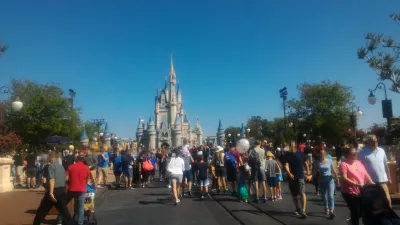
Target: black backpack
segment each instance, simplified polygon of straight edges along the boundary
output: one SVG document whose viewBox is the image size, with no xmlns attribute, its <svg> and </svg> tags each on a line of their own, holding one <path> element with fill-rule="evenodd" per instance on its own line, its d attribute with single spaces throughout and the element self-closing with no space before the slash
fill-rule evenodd
<svg viewBox="0 0 400 225">
<path fill-rule="evenodd" d="M 252 148 L 249 153 L 248 162 L 250 167 L 253 168 L 259 168 L 261 163 L 259 155 L 255 150 L 256 149 Z"/>
</svg>

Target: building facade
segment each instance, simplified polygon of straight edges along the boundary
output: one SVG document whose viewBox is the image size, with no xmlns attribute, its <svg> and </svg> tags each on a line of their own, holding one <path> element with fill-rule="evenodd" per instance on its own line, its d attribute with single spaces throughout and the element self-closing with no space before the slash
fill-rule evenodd
<svg viewBox="0 0 400 225">
<path fill-rule="evenodd" d="M 198 146 L 202 144 L 203 133 L 198 118 L 194 128 L 193 129 L 183 106 L 182 94 L 177 80 L 172 58 L 171 56 L 169 79 L 165 81 L 164 89 L 157 90 L 154 100 L 154 113 L 151 113 L 148 122 L 141 118 L 139 120 L 136 135 L 138 146 L 152 151 L 161 148 L 162 143 L 167 143 L 169 146 L 174 147 L 182 146 L 183 144 L 187 144 L 191 146 Z"/>
</svg>

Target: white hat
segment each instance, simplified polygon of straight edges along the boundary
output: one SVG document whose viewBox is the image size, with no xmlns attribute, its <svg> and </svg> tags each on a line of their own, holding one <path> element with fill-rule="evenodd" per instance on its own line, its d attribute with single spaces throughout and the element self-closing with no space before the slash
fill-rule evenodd
<svg viewBox="0 0 400 225">
<path fill-rule="evenodd" d="M 216 148 L 216 152 L 219 152 L 224 150 L 221 146 L 217 146 Z"/>
<path fill-rule="evenodd" d="M 198 151 L 197 155 L 199 156 L 203 155 L 203 152 L 202 151 Z"/>
</svg>

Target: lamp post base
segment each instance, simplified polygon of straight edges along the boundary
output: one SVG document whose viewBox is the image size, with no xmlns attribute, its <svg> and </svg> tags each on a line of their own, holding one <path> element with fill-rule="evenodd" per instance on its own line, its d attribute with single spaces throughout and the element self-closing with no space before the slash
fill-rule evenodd
<svg viewBox="0 0 400 225">
<path fill-rule="evenodd" d="M 13 190 L 13 185 L 10 178 L 11 172 L 11 167 L 14 162 L 12 159 L 6 158 L 0 158 L 0 193 L 8 192 Z"/>
</svg>

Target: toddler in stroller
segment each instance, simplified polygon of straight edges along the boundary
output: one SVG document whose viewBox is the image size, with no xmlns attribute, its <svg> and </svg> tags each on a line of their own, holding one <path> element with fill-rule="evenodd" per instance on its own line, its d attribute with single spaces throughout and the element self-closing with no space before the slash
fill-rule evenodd
<svg viewBox="0 0 400 225">
<path fill-rule="evenodd" d="M 400 225 L 400 219 L 393 209 L 389 207 L 389 203 L 387 199 L 386 195 L 383 189 L 380 185 L 366 185 L 363 189 L 361 193 L 362 203 L 363 207 L 362 214 L 362 220 L 365 225 Z"/>
<path fill-rule="evenodd" d="M 84 224 L 91 225 L 97 225 L 97 220 L 96 220 L 94 212 L 95 212 L 94 201 L 96 191 L 94 187 L 90 185 L 87 184 L 86 189 L 87 190 L 85 198 L 84 207 L 84 215 L 85 219 L 84 220 Z M 75 215 L 76 217 L 77 213 L 74 213 L 74 221 L 76 221 Z"/>
</svg>

